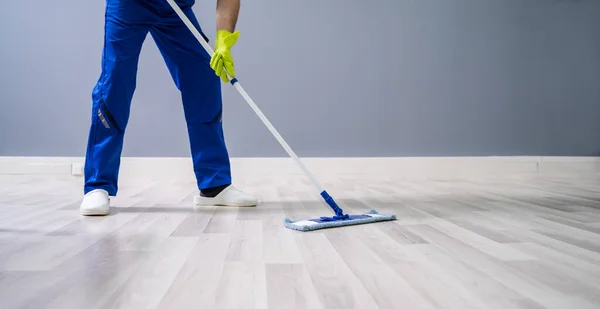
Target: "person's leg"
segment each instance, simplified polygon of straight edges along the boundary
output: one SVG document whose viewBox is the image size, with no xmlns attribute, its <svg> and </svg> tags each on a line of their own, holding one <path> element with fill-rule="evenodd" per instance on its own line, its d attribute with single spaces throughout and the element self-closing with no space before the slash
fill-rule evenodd
<svg viewBox="0 0 600 309">
<path fill-rule="evenodd" d="M 163 11 L 164 19 L 152 28 L 151 33 L 163 57 L 176 85 L 181 92 L 187 126 L 194 169 L 198 187 L 204 197 L 214 197 L 225 191 L 238 194 L 239 202 L 231 203 L 241 206 L 252 206 L 256 203 L 254 197 L 244 195 L 228 185 L 232 183 L 229 156 L 224 137 L 222 119 L 221 80 L 210 67 L 210 56 L 172 9 L 168 8 Z M 198 29 L 202 31 L 189 5 L 181 8 Z"/>
<path fill-rule="evenodd" d="M 173 24 L 172 17 L 168 17 L 164 22 L 156 26 L 151 30 L 151 34 L 164 58 L 170 72 L 177 87 L 181 92 L 185 117 L 187 124 L 194 170 L 199 190 L 230 184 L 231 180 L 229 156 L 225 143 L 221 119 L 222 113 L 221 83 L 209 65 L 210 57 L 181 21 Z M 197 25 L 195 18 L 190 14 L 190 18 Z M 186 9 L 186 15 L 192 9 Z"/>
<path fill-rule="evenodd" d="M 147 11 L 134 1 L 123 1 L 107 0 L 106 5 L 104 48 L 102 54 L 102 68 L 101 75 L 92 92 L 92 115 L 85 160 L 84 175 L 84 194 L 102 191 L 103 195 L 115 196 L 119 188 L 117 184 L 124 134 L 128 122 L 131 102 L 136 85 L 137 68 L 140 51 L 151 25 Z M 82 214 L 85 207 L 91 209 L 106 198 L 101 196 L 94 202 L 90 198 L 82 204 Z M 108 208 L 97 206 L 103 209 Z"/>
</svg>

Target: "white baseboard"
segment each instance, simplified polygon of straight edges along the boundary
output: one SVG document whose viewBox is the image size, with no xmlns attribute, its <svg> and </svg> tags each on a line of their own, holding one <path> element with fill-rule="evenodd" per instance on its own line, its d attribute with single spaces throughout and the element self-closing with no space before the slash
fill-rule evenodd
<svg viewBox="0 0 600 309">
<path fill-rule="evenodd" d="M 485 175 L 556 174 L 600 173 L 600 157 L 547 157 L 533 156 L 515 157 L 401 157 L 379 158 L 306 158 L 302 160 L 315 175 L 329 176 L 342 175 L 421 177 L 452 177 L 474 175 Z M 120 177 L 135 177 L 169 179 L 194 179 L 191 158 L 152 158 L 124 157 L 121 164 Z M 0 157 L 0 174 L 25 175 L 71 175 L 77 167 L 85 162 L 83 157 Z M 302 175 L 301 171 L 290 158 L 231 158 L 233 177 L 245 177 L 271 175 Z"/>
</svg>

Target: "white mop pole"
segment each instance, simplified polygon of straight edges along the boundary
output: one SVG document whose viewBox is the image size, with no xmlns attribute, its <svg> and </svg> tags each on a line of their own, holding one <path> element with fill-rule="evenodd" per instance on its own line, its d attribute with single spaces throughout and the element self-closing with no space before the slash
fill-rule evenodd
<svg viewBox="0 0 600 309">
<path fill-rule="evenodd" d="M 299 158 L 283 138 L 266 117 L 248 94 L 243 88 L 237 79 L 234 78 L 231 83 L 238 91 L 254 111 L 277 140 L 290 156 L 295 161 L 311 180 L 319 192 L 322 193 L 324 189 L 310 171 Z M 180 8 L 174 0 L 166 0 L 189 29 L 209 54 L 211 57 L 214 52 L 204 38 L 189 19 Z"/>
</svg>

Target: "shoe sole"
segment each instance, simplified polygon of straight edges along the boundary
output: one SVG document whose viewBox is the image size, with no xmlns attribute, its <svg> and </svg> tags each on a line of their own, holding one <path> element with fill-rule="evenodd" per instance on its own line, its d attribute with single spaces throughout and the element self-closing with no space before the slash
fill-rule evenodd
<svg viewBox="0 0 600 309">
<path fill-rule="evenodd" d="M 252 202 L 244 203 L 226 203 L 228 204 L 222 203 L 215 203 L 209 200 L 204 199 L 200 197 L 194 197 L 194 204 L 198 206 L 219 206 L 240 207 L 253 207 L 257 206 L 258 203 L 250 203 Z"/>
<path fill-rule="evenodd" d="M 80 210 L 80 214 L 84 216 L 105 216 L 109 214 L 110 212 L 109 210 L 107 211 L 98 210 L 94 211 L 86 211 Z"/>
</svg>

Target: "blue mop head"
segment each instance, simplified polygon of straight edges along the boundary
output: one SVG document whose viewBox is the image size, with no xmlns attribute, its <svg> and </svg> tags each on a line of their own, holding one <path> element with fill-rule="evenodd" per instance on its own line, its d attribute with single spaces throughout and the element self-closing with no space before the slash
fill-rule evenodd
<svg viewBox="0 0 600 309">
<path fill-rule="evenodd" d="M 347 219 L 332 220 L 331 218 L 319 218 L 304 220 L 293 221 L 287 218 L 284 220 L 284 224 L 287 228 L 300 231 L 311 231 L 320 229 L 362 224 L 385 221 L 395 220 L 397 216 L 393 215 L 380 214 L 376 211 L 372 210 L 361 215 L 349 215 Z"/>
</svg>

